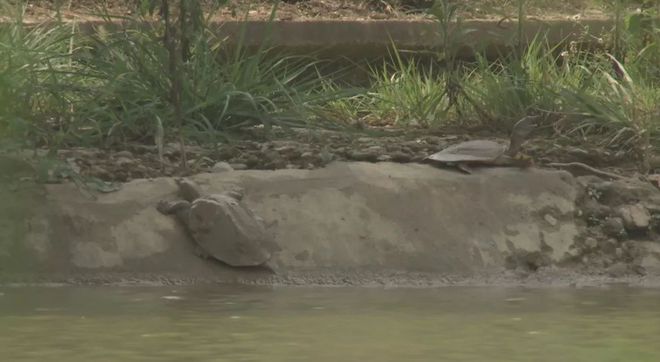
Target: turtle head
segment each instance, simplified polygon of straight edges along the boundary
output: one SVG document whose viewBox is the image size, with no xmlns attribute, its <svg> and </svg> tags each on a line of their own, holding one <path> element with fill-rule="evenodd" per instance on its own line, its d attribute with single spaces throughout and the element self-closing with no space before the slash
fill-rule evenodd
<svg viewBox="0 0 660 362">
<path fill-rule="evenodd" d="M 179 189 L 179 193 L 184 200 L 191 202 L 201 196 L 201 192 L 199 186 L 193 181 L 189 179 L 183 178 L 177 178 L 175 181 Z"/>
<path fill-rule="evenodd" d="M 507 150 L 507 154 L 514 159 L 519 153 L 523 144 L 529 137 L 533 131 L 537 129 L 541 120 L 541 116 L 537 115 L 532 116 L 526 116 L 514 124 L 511 133 L 509 146 Z"/>
</svg>

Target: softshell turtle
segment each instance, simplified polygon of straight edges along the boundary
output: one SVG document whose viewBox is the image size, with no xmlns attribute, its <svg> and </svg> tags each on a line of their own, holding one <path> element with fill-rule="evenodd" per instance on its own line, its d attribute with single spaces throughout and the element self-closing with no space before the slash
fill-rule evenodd
<svg viewBox="0 0 660 362">
<path fill-rule="evenodd" d="M 445 166 L 453 166 L 466 173 L 471 173 L 470 166 L 511 166 L 526 167 L 531 165 L 531 160 L 520 155 L 520 151 L 523 144 L 536 127 L 539 116 L 526 116 L 517 122 L 514 126 L 511 133 L 510 141 L 508 146 L 491 140 L 474 140 L 463 142 L 453 145 L 427 157 L 424 161 L 433 164 Z"/>
<path fill-rule="evenodd" d="M 202 196 L 199 187 L 193 181 L 186 179 L 176 179 L 182 200 L 170 201 L 161 201 L 157 207 L 160 212 L 167 215 L 174 214 L 187 229 L 198 246 L 201 256 L 214 258 L 234 267 L 263 265 L 271 256 L 272 240 L 265 227 L 262 220 L 241 202 L 242 194 L 234 191 Z"/>
</svg>

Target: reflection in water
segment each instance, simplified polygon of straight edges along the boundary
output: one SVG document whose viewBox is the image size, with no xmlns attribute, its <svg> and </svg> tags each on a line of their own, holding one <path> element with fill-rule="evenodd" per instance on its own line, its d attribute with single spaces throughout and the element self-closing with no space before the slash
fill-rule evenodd
<svg viewBox="0 0 660 362">
<path fill-rule="evenodd" d="M 457 288 L 420 289 L 277 289 L 218 286 L 210 288 L 0 288 L 0 351 L 3 361 L 282 361 L 647 361 L 660 361 L 660 291 L 627 288 L 590 290 Z"/>
</svg>

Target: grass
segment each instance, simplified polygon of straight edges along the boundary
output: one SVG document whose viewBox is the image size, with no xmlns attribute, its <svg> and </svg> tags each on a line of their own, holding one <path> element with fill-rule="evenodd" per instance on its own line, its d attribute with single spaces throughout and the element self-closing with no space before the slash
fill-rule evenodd
<svg viewBox="0 0 660 362">
<path fill-rule="evenodd" d="M 182 127 L 186 137 L 206 141 L 225 137 L 228 132 L 248 126 L 308 127 L 315 120 L 312 111 L 318 104 L 330 101 L 347 91 L 325 88 L 323 79 L 315 69 L 322 64 L 311 57 L 274 55 L 266 46 L 253 52 L 242 48 L 230 48 L 207 28 L 191 35 L 188 59 L 179 68 L 182 122 L 176 122 L 171 100 L 172 84 L 168 49 L 161 44 L 163 25 L 138 26 L 139 19 L 125 19 L 136 23 L 123 30 L 84 35 L 77 31 L 75 24 L 58 24 L 28 29 L 21 24 L 21 11 L 14 7 L 16 21 L 0 32 L 0 46 L 3 56 L 0 60 L 0 102 L 5 105 L 0 112 L 0 129 L 4 134 L 29 141 L 33 144 L 50 147 L 77 145 L 112 145 L 131 141 L 150 142 L 161 129 L 167 137 Z"/>
<path fill-rule="evenodd" d="M 188 54 L 178 68 L 180 115 L 176 114 L 172 99 L 174 77 L 170 76 L 170 51 L 162 43 L 163 27 L 159 22 L 147 27 L 131 26 L 119 31 L 82 35 L 73 23 L 27 28 L 21 24 L 21 13 L 14 7 L 16 22 L 0 30 L 0 137 L 22 146 L 43 146 L 53 149 L 70 145 L 111 146 L 132 142 L 152 143 L 159 138 L 170 140 L 180 133 L 187 140 L 212 144 L 225 139 L 228 134 L 249 126 L 322 127 L 357 121 L 411 127 L 442 127 L 448 125 L 474 125 L 502 131 L 528 113 L 544 113 L 553 130 L 548 136 L 564 136 L 627 152 L 636 157 L 642 170 L 648 170 L 649 155 L 660 139 L 660 27 L 655 17 L 660 13 L 660 6 L 644 8 L 641 12 L 628 12 L 624 6 L 613 7 L 613 17 L 619 19 L 608 49 L 599 51 L 548 45 L 541 34 L 524 48 L 519 43 L 511 54 L 491 63 L 482 57 L 471 63 L 460 62 L 453 57 L 451 46 L 438 55 L 440 66 L 404 60 L 397 51 L 392 54 L 393 61 L 371 69 L 372 85 L 365 93 L 345 88 L 321 76 L 317 69 L 323 64 L 313 57 L 288 56 L 272 52 L 265 46 L 255 52 L 241 48 L 231 48 L 206 27 L 190 35 Z M 441 32 L 459 21 L 454 15 L 459 13 L 445 2 L 439 23 Z M 462 32 L 444 33 L 452 44 L 459 44 Z M 518 19 L 524 20 L 525 1 L 517 0 Z"/>
</svg>

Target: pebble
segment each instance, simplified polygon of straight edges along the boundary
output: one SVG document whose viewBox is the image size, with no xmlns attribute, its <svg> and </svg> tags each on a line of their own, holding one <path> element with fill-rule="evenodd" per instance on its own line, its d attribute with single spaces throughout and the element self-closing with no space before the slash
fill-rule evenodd
<svg viewBox="0 0 660 362">
<path fill-rule="evenodd" d="M 243 163 L 233 163 L 229 166 L 234 170 L 243 170 L 247 169 L 247 165 Z"/>
<path fill-rule="evenodd" d="M 618 238 L 622 238 L 626 236 L 626 233 L 623 220 L 618 217 L 609 217 L 604 221 L 602 225 L 603 231 L 606 235 Z"/>
<path fill-rule="evenodd" d="M 413 158 L 409 154 L 401 151 L 396 151 L 398 152 L 393 152 L 391 155 L 393 161 L 404 163 L 405 162 L 411 162 L 409 161 Z"/>
<path fill-rule="evenodd" d="M 620 277 L 624 276 L 629 273 L 628 271 L 628 267 L 625 263 L 619 262 L 613 264 L 607 268 L 607 274 L 612 277 Z"/>
<path fill-rule="evenodd" d="M 127 157 L 118 157 L 115 161 L 116 164 L 121 167 L 131 166 L 136 163 L 135 162 L 134 160 Z"/>
<path fill-rule="evenodd" d="M 615 249 L 615 256 L 616 254 L 617 258 L 619 258 L 623 257 L 624 253 L 623 249 L 620 247 L 619 247 Z"/>
<path fill-rule="evenodd" d="M 628 230 L 634 231 L 641 230 L 645 230 L 650 226 L 651 216 L 647 209 L 641 204 L 635 204 L 633 205 L 626 205 L 622 206 L 617 209 L 619 215 L 623 221 L 624 227 Z"/>
<path fill-rule="evenodd" d="M 216 173 L 233 171 L 234 169 L 229 163 L 225 162 L 216 162 L 211 169 L 212 172 Z"/>
<path fill-rule="evenodd" d="M 592 249 L 593 249 L 597 248 L 598 244 L 598 240 L 592 237 L 587 237 L 584 243 L 587 248 Z"/>
<path fill-rule="evenodd" d="M 357 161 L 368 161 L 373 162 L 377 161 L 378 157 L 378 155 L 377 154 L 363 151 L 354 151 L 350 153 L 350 158 Z"/>
<path fill-rule="evenodd" d="M 545 221 L 552 226 L 556 226 L 558 224 L 558 220 L 556 218 L 549 214 L 545 214 L 544 217 Z"/>
<path fill-rule="evenodd" d="M 129 151 L 123 150 L 125 151 L 120 151 L 114 154 L 115 157 L 120 158 L 122 157 L 127 158 L 132 158 L 134 157 L 132 153 Z"/>
</svg>

